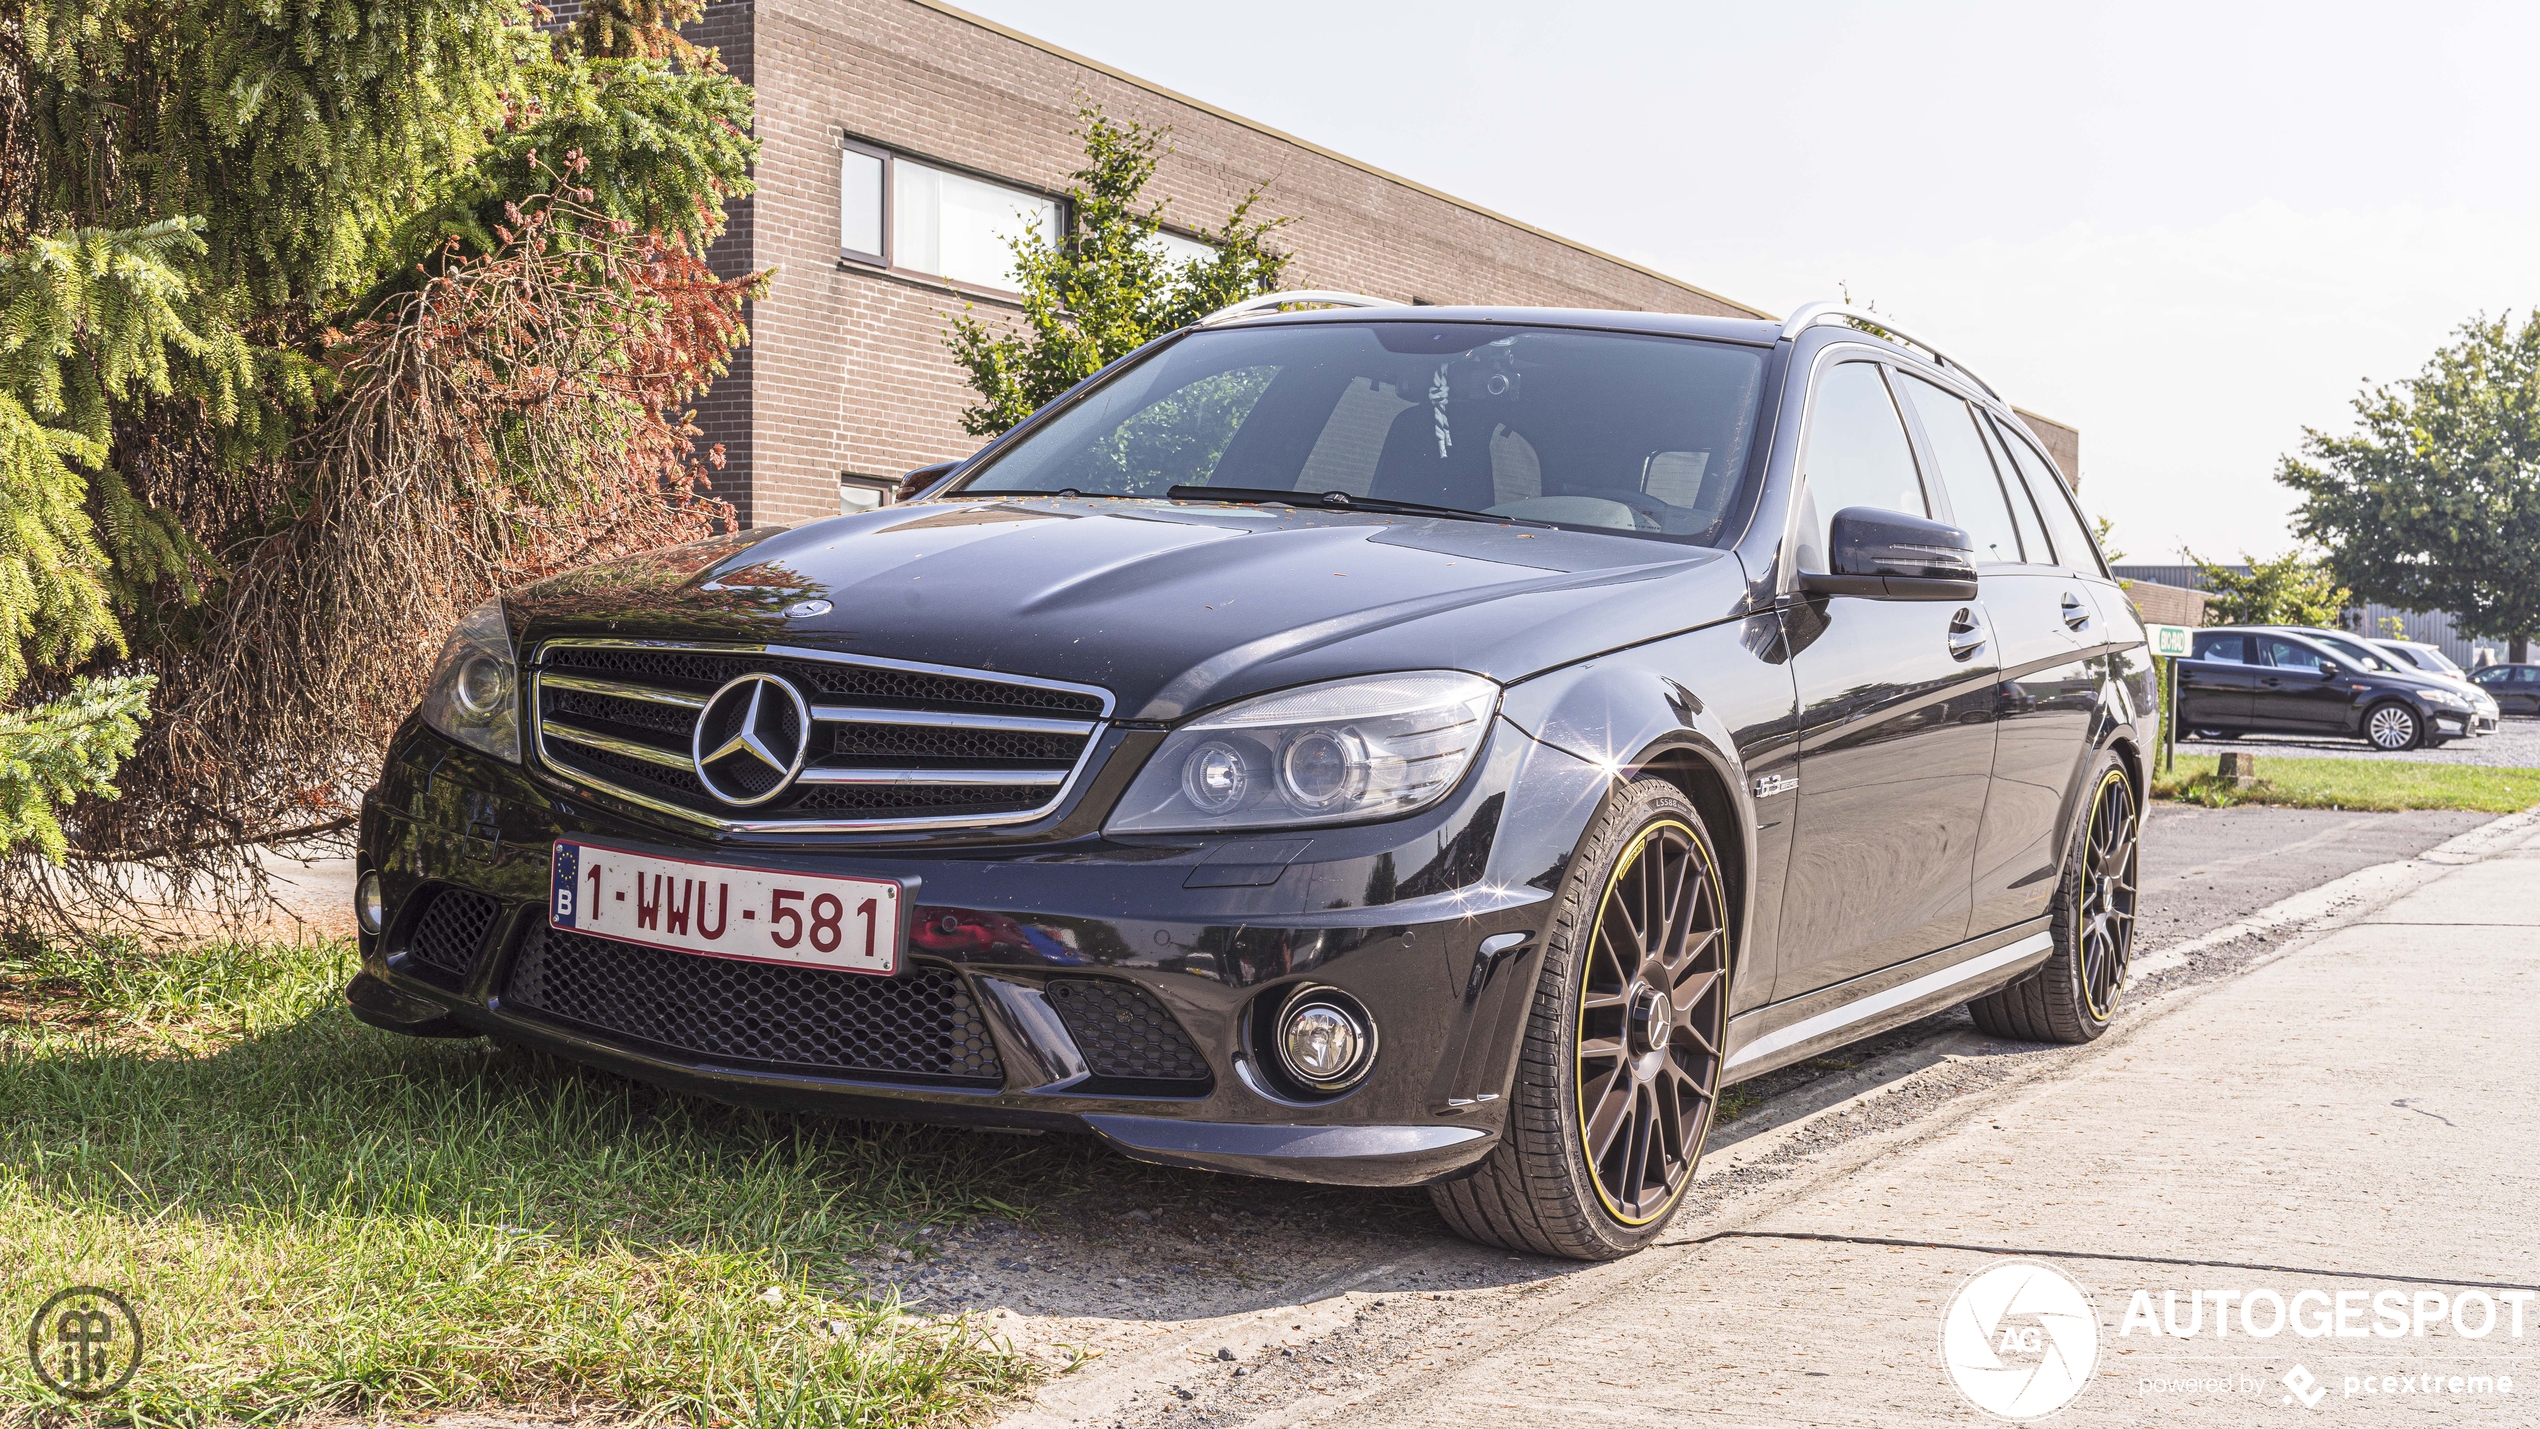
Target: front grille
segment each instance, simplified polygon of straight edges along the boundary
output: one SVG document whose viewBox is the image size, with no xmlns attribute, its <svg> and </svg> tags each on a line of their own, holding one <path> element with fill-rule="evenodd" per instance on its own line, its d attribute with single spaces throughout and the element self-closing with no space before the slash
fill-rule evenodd
<svg viewBox="0 0 2540 1429">
<path fill-rule="evenodd" d="M 460 889 L 443 887 L 422 894 L 428 901 L 416 921 L 408 941 L 408 971 L 424 980 L 456 991 L 462 987 L 499 913 L 498 904 L 492 898 Z"/>
<path fill-rule="evenodd" d="M 673 952 L 541 926 L 532 930 L 513 962 L 504 996 L 506 1008 L 712 1060 L 875 1080 L 995 1087 L 1003 1085 L 1002 1067 L 980 1009 L 957 973 L 947 967 L 920 965 L 901 976 L 886 978 L 825 969 L 776 965 Z"/>
<path fill-rule="evenodd" d="M 661 645 L 549 642 L 538 655 L 535 713 L 539 759 L 546 767 L 581 783 L 675 809 L 721 825 L 806 829 L 1002 823 L 1037 817 L 1056 806 L 1093 745 L 1111 702 L 1100 690 L 988 673 L 911 669 L 850 657 Z M 814 728 L 801 732 L 789 707 L 774 710 L 763 729 L 788 752 L 797 738 L 804 741 L 803 767 L 790 785 L 761 804 L 730 804 L 719 798 L 694 767 L 697 722 L 716 690 L 753 671 L 779 675 L 814 709 Z M 745 752 L 712 763 L 711 779 L 739 799 L 763 795 L 777 785 L 777 773 Z M 709 752 L 739 730 L 733 704 L 718 705 L 706 741 Z"/>
<path fill-rule="evenodd" d="M 1066 978 L 1048 982 L 1044 993 L 1083 1053 L 1088 1069 L 1099 1079 L 1205 1086 L 1212 1080 L 1208 1065 L 1184 1029 L 1150 992 L 1134 983 L 1113 979 Z"/>
</svg>

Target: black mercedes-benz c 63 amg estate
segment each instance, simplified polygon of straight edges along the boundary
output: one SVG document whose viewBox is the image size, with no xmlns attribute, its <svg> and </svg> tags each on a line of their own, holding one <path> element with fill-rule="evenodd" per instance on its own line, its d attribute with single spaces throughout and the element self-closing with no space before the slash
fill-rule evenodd
<svg viewBox="0 0 2540 1429">
<path fill-rule="evenodd" d="M 1317 293 L 1247 303 L 1123 358 L 897 506 L 656 553 L 558 578 L 483 607 L 457 628 L 363 809 L 359 1015 L 415 1035 L 486 1035 L 712 1098 L 841 1114 L 1090 1132 L 1132 1156 L 1189 1167 L 1356 1185 L 1426 1185 L 1458 1231 L 1505 1246 L 1593 1259 L 1648 1244 L 1682 1200 L 1724 1086 L 1962 1002 L 1996 1035 L 2079 1042 L 2106 1027 L 2126 976 L 2154 704 L 2142 633 L 2052 464 L 2012 409 L 1968 369 L 1886 322 L 1823 306 L 1781 323 L 1606 312 L 1405 307 Z"/>
</svg>

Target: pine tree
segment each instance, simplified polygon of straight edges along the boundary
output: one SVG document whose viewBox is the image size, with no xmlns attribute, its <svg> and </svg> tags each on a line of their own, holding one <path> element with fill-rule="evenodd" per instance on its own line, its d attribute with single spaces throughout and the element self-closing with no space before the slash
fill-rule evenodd
<svg viewBox="0 0 2540 1429">
<path fill-rule="evenodd" d="M 290 554 L 327 550 L 341 472 L 360 466 L 346 404 L 409 402 L 413 387 L 379 386 L 377 360 L 391 352 L 492 365 L 570 347 L 587 370 L 552 409 L 514 410 L 512 422 L 609 438 L 559 467 L 488 467 L 443 516 L 421 508 L 400 519 L 472 522 L 499 511 L 501 550 L 590 551 L 694 529 L 699 474 L 663 465 L 686 446 L 679 402 L 720 368 L 751 282 L 715 280 L 700 261 L 730 198 L 748 192 L 750 93 L 671 28 L 695 13 L 694 0 L 607 0 L 564 36 L 541 31 L 523 0 L 369 0 L 353 5 L 237 0 L 0 0 L 0 851 L 188 858 L 267 830 L 341 827 L 409 664 L 349 646 L 321 581 L 291 618 L 311 641 L 223 657 Z M 355 710 L 313 710 L 271 692 L 346 688 L 331 670 L 286 668 L 290 659 L 356 668 Z M 415 301 L 436 275 L 452 275 L 474 306 Z M 450 600 L 500 573 L 427 577 Z M 398 326 L 444 314 L 429 342 Z"/>
</svg>

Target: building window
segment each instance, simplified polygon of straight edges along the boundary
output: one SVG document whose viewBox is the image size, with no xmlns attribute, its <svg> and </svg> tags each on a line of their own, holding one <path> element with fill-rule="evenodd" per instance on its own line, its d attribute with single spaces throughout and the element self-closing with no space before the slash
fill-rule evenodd
<svg viewBox="0 0 2540 1429">
<path fill-rule="evenodd" d="M 1190 262 L 1213 263 L 1219 254 L 1217 248 L 1210 243 L 1169 230 L 1159 229 L 1143 245 L 1176 268 Z"/>
<path fill-rule="evenodd" d="M 841 515 L 851 515 L 874 510 L 892 504 L 899 482 L 899 478 L 842 472 L 840 478 Z"/>
<path fill-rule="evenodd" d="M 990 181 L 848 140 L 842 147 L 841 250 L 847 260 L 921 273 L 964 284 L 1011 290 L 1020 286 L 1013 271 L 1013 241 L 1030 236 L 1045 246 L 1054 245 L 1063 231 L 1064 213 L 1059 200 L 1030 190 Z"/>
</svg>

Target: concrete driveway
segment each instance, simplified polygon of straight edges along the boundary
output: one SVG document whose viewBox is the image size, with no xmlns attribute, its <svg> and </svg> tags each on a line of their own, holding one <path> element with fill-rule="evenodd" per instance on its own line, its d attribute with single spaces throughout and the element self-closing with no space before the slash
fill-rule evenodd
<svg viewBox="0 0 2540 1429">
<path fill-rule="evenodd" d="M 1462 1289 L 1414 1253 L 1359 1277 L 1357 1289 L 1220 1320 L 1054 1385 L 1012 1423 L 1530 1425 L 1585 1421 L 1814 1424 L 1985 1423 L 1943 1360 L 1943 1317 L 1969 1277 L 2016 1255 L 2048 1269 L 2012 1303 L 1970 1292 L 1982 1365 L 1952 1345 L 1970 1383 L 2071 1395 L 2056 1424 L 2216 1424 L 2405 1412 L 2426 1423 L 2540 1423 L 2539 1103 L 2533 1098 L 2533 1013 L 2540 985 L 2540 820 L 2518 815 L 2452 838 L 2425 856 L 2377 864 L 2146 956 L 2135 1008 L 2100 1042 L 2077 1049 L 2011 1047 L 1948 1031 L 1785 1094 L 1786 1106 L 1737 1124 L 1712 1151 L 1677 1239 L 1621 1264 L 1584 1268 L 1510 1261 L 1498 1284 Z M 2050 1304 L 2057 1274 L 2077 1290 L 2094 1330 L 2087 1360 Z"/>
</svg>

